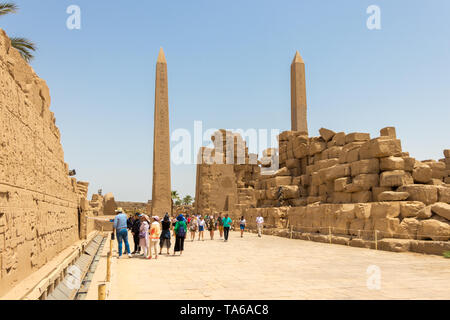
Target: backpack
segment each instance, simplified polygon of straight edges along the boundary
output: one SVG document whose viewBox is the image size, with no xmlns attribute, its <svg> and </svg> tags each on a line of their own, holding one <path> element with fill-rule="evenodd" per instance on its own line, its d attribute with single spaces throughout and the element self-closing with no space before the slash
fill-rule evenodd
<svg viewBox="0 0 450 320">
<path fill-rule="evenodd" d="M 186 232 L 184 224 L 179 223 L 181 224 L 178 226 L 177 235 L 178 236 L 182 238 L 184 238 L 186 236 Z"/>
</svg>

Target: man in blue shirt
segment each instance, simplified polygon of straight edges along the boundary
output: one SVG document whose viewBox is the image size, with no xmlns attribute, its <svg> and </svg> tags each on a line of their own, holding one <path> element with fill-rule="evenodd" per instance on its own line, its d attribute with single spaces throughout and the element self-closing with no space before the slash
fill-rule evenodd
<svg viewBox="0 0 450 320">
<path fill-rule="evenodd" d="M 129 258 L 130 256 L 131 258 L 131 253 L 128 240 L 127 218 L 127 215 L 123 212 L 122 208 L 118 208 L 116 211 L 117 214 L 114 220 L 114 230 L 116 231 L 116 235 L 118 243 L 119 259 L 122 255 L 122 240 L 125 244 L 125 248 Z"/>
</svg>

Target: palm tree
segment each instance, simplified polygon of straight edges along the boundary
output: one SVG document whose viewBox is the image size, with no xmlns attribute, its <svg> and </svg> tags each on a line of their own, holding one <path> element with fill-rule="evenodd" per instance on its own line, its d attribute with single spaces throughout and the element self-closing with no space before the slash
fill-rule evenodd
<svg viewBox="0 0 450 320">
<path fill-rule="evenodd" d="M 184 205 L 190 205 L 192 203 L 193 199 L 190 195 L 186 195 L 183 199 L 182 201 Z"/>
<path fill-rule="evenodd" d="M 35 44 L 29 40 L 24 38 L 18 37 L 11 37 L 11 44 L 21 55 L 25 61 L 29 63 L 34 57 L 32 52 L 38 50 Z M 5 2 L 0 4 L 0 16 L 12 13 L 16 13 L 19 9 L 17 5 L 13 3 Z"/>
<path fill-rule="evenodd" d="M 171 194 L 172 199 L 175 200 L 179 199 L 179 195 L 177 191 L 172 191 Z"/>
</svg>

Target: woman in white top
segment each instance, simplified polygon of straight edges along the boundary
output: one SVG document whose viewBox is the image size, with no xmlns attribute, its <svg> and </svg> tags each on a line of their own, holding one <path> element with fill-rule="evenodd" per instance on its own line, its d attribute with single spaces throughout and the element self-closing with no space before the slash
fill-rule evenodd
<svg viewBox="0 0 450 320">
<path fill-rule="evenodd" d="M 240 222 L 240 228 L 241 234 L 241 238 L 243 238 L 243 234 L 246 226 L 246 221 L 244 217 L 245 216 L 242 216 Z"/>
<path fill-rule="evenodd" d="M 204 240 L 204 233 L 205 225 L 205 221 L 203 217 L 200 217 L 198 222 L 199 230 L 199 235 L 198 239 L 200 242 L 200 236 L 202 239 L 203 242 Z"/>
</svg>

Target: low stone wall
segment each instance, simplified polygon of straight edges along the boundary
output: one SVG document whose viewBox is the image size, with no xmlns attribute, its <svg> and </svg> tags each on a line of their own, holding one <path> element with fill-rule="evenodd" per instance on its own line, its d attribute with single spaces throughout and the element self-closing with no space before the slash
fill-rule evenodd
<svg viewBox="0 0 450 320">
<path fill-rule="evenodd" d="M 248 229 L 256 230 L 256 217 L 260 215 L 265 219 L 265 233 L 305 240 L 348 245 L 358 247 L 375 248 L 375 240 L 377 240 L 378 249 L 398 252 L 409 251 L 426 253 L 441 254 L 445 251 L 450 251 L 450 223 L 443 216 L 450 212 L 450 205 L 443 203 L 436 203 L 429 206 L 417 201 L 400 201 L 396 202 L 379 202 L 352 204 L 312 204 L 302 207 L 256 208 L 247 209 L 244 215 L 247 221 Z"/>
</svg>

